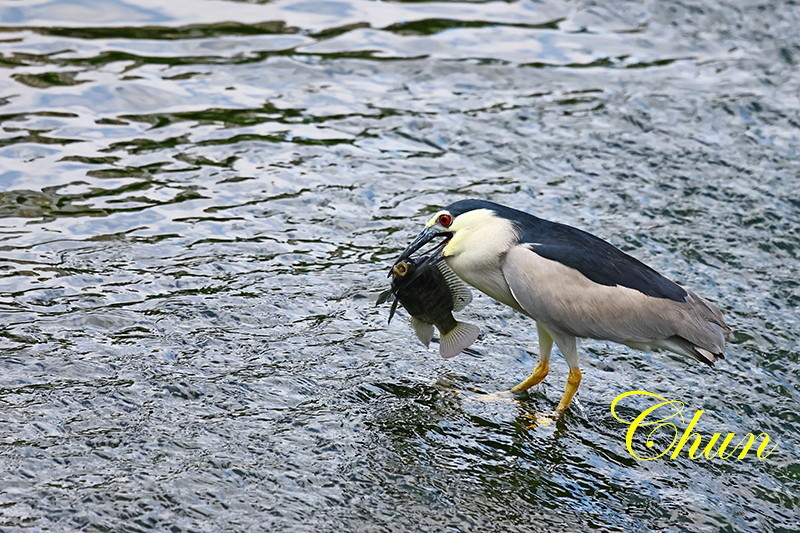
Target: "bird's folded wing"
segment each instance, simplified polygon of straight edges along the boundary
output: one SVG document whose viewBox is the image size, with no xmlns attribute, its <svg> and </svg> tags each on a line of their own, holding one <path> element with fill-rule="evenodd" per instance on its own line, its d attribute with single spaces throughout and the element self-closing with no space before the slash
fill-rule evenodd
<svg viewBox="0 0 800 533">
<path fill-rule="evenodd" d="M 645 343 L 670 337 L 677 333 L 677 324 L 682 320 L 680 305 L 669 299 L 649 296 L 635 289 L 618 285 L 606 285 L 593 281 L 576 269 L 536 253 L 536 247 L 526 244 L 514 247 L 506 255 L 502 265 L 503 274 L 516 301 L 533 318 L 560 331 L 574 336 L 608 340 L 624 343 Z"/>
<path fill-rule="evenodd" d="M 686 301 L 687 291 L 648 266 L 604 241 L 591 235 L 581 233 L 583 240 L 563 239 L 559 242 L 541 243 L 527 243 L 534 252 L 540 256 L 557 262 L 576 270 L 592 281 L 601 285 L 627 287 L 656 298 L 665 298 L 678 302 Z"/>
</svg>

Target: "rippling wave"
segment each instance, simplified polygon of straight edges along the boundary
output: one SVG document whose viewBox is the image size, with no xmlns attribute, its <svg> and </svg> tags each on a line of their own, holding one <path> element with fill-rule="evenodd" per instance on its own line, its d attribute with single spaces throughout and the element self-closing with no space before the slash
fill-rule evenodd
<svg viewBox="0 0 800 533">
<path fill-rule="evenodd" d="M 800 203 L 795 190 L 800 169 L 797 10 L 785 5 L 744 2 L 377 2 L 365 0 L 175 1 L 0 0 L 0 461 L 0 529 L 217 531 L 246 529 L 387 530 L 505 530 L 788 531 L 796 528 L 797 496 Z M 464 356 L 447 362 L 418 345 L 402 319 L 386 325 L 386 310 L 372 307 L 392 260 L 436 207 L 467 196 L 491 199 L 593 231 L 720 305 L 737 333 L 726 358 L 715 372 L 663 354 L 643 355 L 609 343 L 585 342 L 584 385 L 573 408 L 556 427 L 529 429 L 529 414 L 552 410 L 567 372 L 557 355 L 550 378 L 521 401 L 494 405 L 473 401 L 470 390 L 499 390 L 528 375 L 538 352 L 531 322 L 479 295 L 466 312 L 484 335 Z M 623 428 L 608 412 L 612 398 L 634 388 L 644 388 L 705 411 L 712 431 L 766 431 L 780 446 L 768 460 L 636 462 L 625 450 Z"/>
</svg>

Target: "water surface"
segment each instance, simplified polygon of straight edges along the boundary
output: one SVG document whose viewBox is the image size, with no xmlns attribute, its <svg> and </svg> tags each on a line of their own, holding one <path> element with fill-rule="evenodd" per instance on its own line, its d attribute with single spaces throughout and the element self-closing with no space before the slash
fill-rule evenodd
<svg viewBox="0 0 800 533">
<path fill-rule="evenodd" d="M 0 528 L 7 530 L 224 531 L 531 531 L 596 529 L 603 531 L 796 531 L 799 497 L 798 437 L 800 186 L 799 9 L 793 2 L 375 2 L 363 0 L 189 1 L 0 0 L 0 413 Z M 392 260 L 438 207 L 468 196 L 489 199 L 590 230 L 721 306 L 736 334 L 725 359 L 714 370 L 665 354 L 643 354 L 597 340 L 582 343 L 583 384 L 569 413 L 554 427 L 531 429 L 528 414 L 552 411 L 562 391 L 567 366 L 556 352 L 550 377 L 518 402 L 478 403 L 468 391 L 505 389 L 527 376 L 537 361 L 537 342 L 533 322 L 481 296 L 461 316 L 481 326 L 483 337 L 467 353 L 446 362 L 417 343 L 404 318 L 386 324 L 387 310 L 372 307 Z M 625 449 L 624 428 L 608 411 L 617 394 L 641 388 L 705 411 L 701 432 L 767 432 L 779 447 L 766 461 L 634 460 Z"/>
</svg>

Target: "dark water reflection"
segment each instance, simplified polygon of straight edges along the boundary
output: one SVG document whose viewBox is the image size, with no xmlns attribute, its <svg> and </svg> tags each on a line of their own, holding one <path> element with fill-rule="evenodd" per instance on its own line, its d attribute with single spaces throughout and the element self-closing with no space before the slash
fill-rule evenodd
<svg viewBox="0 0 800 533">
<path fill-rule="evenodd" d="M 796 531 L 798 504 L 798 249 L 800 245 L 798 9 L 794 4 L 746 2 L 418 2 L 312 1 L 242 2 L 0 1 L 0 288 L 0 530 L 104 530 L 497 531 L 501 530 Z M 562 424 L 530 430 L 528 414 L 553 409 L 567 372 L 558 354 L 550 378 L 520 402 L 477 403 L 469 390 L 497 390 L 525 377 L 535 363 L 536 341 L 531 322 L 481 296 L 463 314 L 482 328 L 483 338 L 466 354 L 447 362 L 418 345 L 402 319 L 386 328 L 386 310 L 372 307 L 389 263 L 436 207 L 470 196 L 487 198 L 590 229 L 721 305 L 737 335 L 726 359 L 715 372 L 666 355 L 643 355 L 601 342 L 583 343 L 585 384 Z M 624 448 L 624 427 L 610 416 L 609 403 L 620 393 L 640 387 L 705 411 L 703 432 L 767 432 L 780 447 L 765 461 L 635 461 Z"/>
</svg>

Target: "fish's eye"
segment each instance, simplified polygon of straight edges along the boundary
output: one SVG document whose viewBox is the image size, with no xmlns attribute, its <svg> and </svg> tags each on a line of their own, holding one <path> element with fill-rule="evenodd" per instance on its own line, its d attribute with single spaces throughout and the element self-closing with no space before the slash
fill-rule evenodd
<svg viewBox="0 0 800 533">
<path fill-rule="evenodd" d="M 452 223 L 452 216 L 448 214 L 441 214 L 438 218 L 438 223 L 444 227 L 449 227 Z"/>
</svg>

